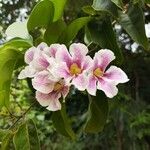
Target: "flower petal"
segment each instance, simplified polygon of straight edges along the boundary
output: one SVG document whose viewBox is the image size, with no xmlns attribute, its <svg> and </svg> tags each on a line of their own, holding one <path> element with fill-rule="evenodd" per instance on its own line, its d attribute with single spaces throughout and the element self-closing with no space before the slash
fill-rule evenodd
<svg viewBox="0 0 150 150">
<path fill-rule="evenodd" d="M 45 50 L 43 49 L 49 46 L 45 43 L 43 42 L 41 43 L 37 46 L 37 50 L 38 49 L 42 51 Z"/>
<path fill-rule="evenodd" d="M 41 51 L 38 51 L 35 55 L 33 61 L 31 63 L 32 67 L 36 69 L 37 71 L 41 71 L 45 69 L 48 69 L 46 68 L 50 66 L 48 65 L 50 65 L 48 56 Z"/>
<path fill-rule="evenodd" d="M 118 83 L 124 83 L 129 81 L 128 77 L 127 76 L 124 71 L 119 68 L 115 66 L 111 66 L 105 73 L 104 76 L 106 79 L 114 81 Z"/>
<path fill-rule="evenodd" d="M 25 62 L 28 64 L 33 60 L 34 56 L 35 53 L 37 49 L 34 47 L 32 47 L 28 49 L 25 54 Z"/>
<path fill-rule="evenodd" d="M 99 79 L 97 87 L 98 89 L 103 91 L 106 95 L 107 97 L 112 98 L 117 95 L 118 91 L 117 86 L 116 88 L 116 83 L 114 82 L 109 82 L 102 79 Z"/>
<path fill-rule="evenodd" d="M 66 63 L 68 68 L 70 68 L 70 66 L 72 63 L 72 59 L 65 45 L 61 45 L 61 47 L 56 53 L 56 58 L 57 62 L 62 63 L 60 62 L 65 62 Z"/>
<path fill-rule="evenodd" d="M 69 86 L 64 86 L 64 87 L 62 91 L 63 98 L 65 99 L 69 92 Z"/>
<path fill-rule="evenodd" d="M 26 66 L 25 69 L 23 69 L 20 73 L 18 77 L 18 79 L 24 79 L 28 77 L 29 78 L 31 78 L 35 76 L 36 72 L 36 70 L 30 66 Z"/>
<path fill-rule="evenodd" d="M 53 75 L 57 77 L 58 75 L 58 77 L 67 79 L 68 78 L 71 76 L 69 72 L 69 70 L 66 64 L 67 63 L 62 62 L 60 63 L 55 64 L 55 67 L 50 68 Z"/>
<path fill-rule="evenodd" d="M 47 55 L 52 57 L 55 58 L 56 52 L 57 52 L 60 47 L 61 49 L 61 45 L 59 44 L 51 44 L 50 47 L 45 48 L 44 51 Z"/>
<path fill-rule="evenodd" d="M 74 85 L 78 90 L 83 91 L 86 89 L 87 85 L 87 76 L 83 73 L 79 75 L 72 80 L 72 85 Z"/>
<path fill-rule="evenodd" d="M 50 104 L 50 100 L 51 100 L 49 95 L 47 94 L 42 93 L 38 91 L 36 91 L 36 97 L 37 101 L 41 104 L 40 105 L 45 107 L 49 105 Z"/>
<path fill-rule="evenodd" d="M 73 61 L 74 62 L 78 64 L 79 67 L 80 65 L 81 67 L 82 63 L 86 57 L 87 52 L 88 54 L 88 49 L 84 44 L 78 43 L 74 43 L 70 46 L 69 50 L 72 57 Z"/>
<path fill-rule="evenodd" d="M 95 76 L 94 78 L 91 74 L 88 78 L 88 81 L 87 90 L 90 95 L 96 96 L 96 89 L 97 91 L 96 85 L 96 81 Z"/>
<path fill-rule="evenodd" d="M 93 61 L 91 57 L 90 56 L 86 56 L 85 60 L 82 62 L 82 67 L 80 67 L 84 70 L 87 70 L 88 71 L 91 67 L 93 63 Z"/>
<path fill-rule="evenodd" d="M 95 52 L 94 60 L 94 64 L 95 68 L 100 67 L 101 70 L 104 71 L 105 71 L 106 67 L 108 66 L 111 61 L 115 59 L 114 53 L 111 51 L 107 49 L 103 49 L 105 50 L 101 50 L 96 53 Z"/>
<path fill-rule="evenodd" d="M 37 73 L 35 77 L 34 78 L 33 80 L 32 78 L 32 84 L 35 89 L 43 93 L 47 94 L 51 92 L 53 90 L 55 82 L 53 82 L 53 81 L 49 79 L 49 72 L 47 71 L 44 71 Z"/>
<path fill-rule="evenodd" d="M 70 45 L 69 52 L 70 50 L 70 53 L 72 56 L 73 57 L 81 59 L 86 56 L 87 52 L 88 54 L 88 50 L 87 46 L 81 43 L 72 43 L 74 44 Z"/>
<path fill-rule="evenodd" d="M 46 108 L 51 111 L 56 111 L 61 110 L 61 104 L 59 100 L 59 99 L 61 96 L 61 94 L 59 93 L 51 93 L 49 94 L 50 98 L 50 102 L 48 107 Z"/>
</svg>

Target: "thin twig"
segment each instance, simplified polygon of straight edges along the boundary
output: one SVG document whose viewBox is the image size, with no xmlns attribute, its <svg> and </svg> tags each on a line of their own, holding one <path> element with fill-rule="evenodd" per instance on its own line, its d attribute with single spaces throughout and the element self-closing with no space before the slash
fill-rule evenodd
<svg viewBox="0 0 150 150">
<path fill-rule="evenodd" d="M 28 109 L 20 116 L 18 118 L 13 124 L 13 125 L 8 128 L 11 129 L 23 118 L 24 118 L 24 117 L 30 110 L 34 105 L 35 103 L 36 102 L 32 103 Z"/>
</svg>

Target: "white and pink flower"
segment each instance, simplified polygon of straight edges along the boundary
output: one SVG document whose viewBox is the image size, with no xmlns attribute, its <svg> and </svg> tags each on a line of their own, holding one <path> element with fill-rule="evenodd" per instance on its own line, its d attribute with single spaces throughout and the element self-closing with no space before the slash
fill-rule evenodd
<svg viewBox="0 0 150 150">
<path fill-rule="evenodd" d="M 90 67 L 90 64 L 92 60 L 90 56 L 87 56 L 88 50 L 88 48 L 83 44 L 79 43 L 75 43 L 71 45 L 69 49 L 69 53 L 65 45 L 62 45 L 60 49 L 56 52 L 56 61 L 58 62 L 58 66 L 55 68 L 54 69 L 55 74 L 58 75 L 63 78 L 67 81 L 67 83 L 71 82 L 71 84 L 75 86 L 78 90 L 83 91 L 86 89 L 87 83 L 87 75 L 86 77 L 87 72 Z"/>
<path fill-rule="evenodd" d="M 50 91 L 52 92 L 47 93 L 47 94 L 39 92 L 38 90 L 36 93 L 36 98 L 39 103 L 44 107 L 48 107 L 46 108 L 51 111 L 56 111 L 61 109 L 61 104 L 60 99 L 62 96 L 64 100 L 67 95 L 68 95 L 69 91 L 69 86 L 66 85 L 64 80 L 60 79 L 59 81 L 55 82 L 55 83 L 52 90 Z"/>
<path fill-rule="evenodd" d="M 115 96 L 118 92 L 118 90 L 116 86 L 117 85 L 120 83 L 124 83 L 130 80 L 128 78 L 127 76 L 124 71 L 123 71 L 119 68 L 115 66 L 110 66 L 110 67 L 107 71 L 106 69 L 107 67 L 110 63 L 112 61 L 115 59 L 114 53 L 112 51 L 105 49 L 106 50 L 101 50 L 96 53 L 93 59 L 93 64 L 92 62 L 91 67 L 88 74 L 88 81 L 87 90 L 89 94 L 96 96 L 96 91 L 98 90 L 96 89 L 101 90 L 105 93 L 107 97 L 111 98 Z"/>
<path fill-rule="evenodd" d="M 27 77 L 32 79 L 32 83 L 33 87 L 36 91 L 36 98 L 39 103 L 43 106 L 52 111 L 56 111 L 61 109 L 61 104 L 60 99 L 62 96 L 64 100 L 69 93 L 70 85 L 74 85 L 78 90 L 83 91 L 87 88 L 88 93 L 92 95 L 96 96 L 96 89 L 101 90 L 105 93 L 107 97 L 111 98 L 115 96 L 118 92 L 118 90 L 116 86 L 120 83 L 124 83 L 129 80 L 126 74 L 119 68 L 115 66 L 110 66 L 109 70 L 107 68 L 111 61 L 115 59 L 114 53 L 108 49 L 98 51 L 95 55 L 93 59 L 88 55 L 88 48 L 83 44 L 79 43 L 75 43 L 71 45 L 68 51 L 65 45 L 61 44 L 53 44 L 48 47 L 47 43 L 42 43 L 36 47 L 32 47 L 26 51 L 25 56 L 25 61 L 27 65 L 20 73 L 18 78 L 21 79 L 27 78 Z"/>
</svg>

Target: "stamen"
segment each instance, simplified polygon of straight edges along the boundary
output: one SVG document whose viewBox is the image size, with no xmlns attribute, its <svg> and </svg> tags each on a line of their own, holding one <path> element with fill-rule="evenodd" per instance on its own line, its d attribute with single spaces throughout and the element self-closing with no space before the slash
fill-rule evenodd
<svg viewBox="0 0 150 150">
<path fill-rule="evenodd" d="M 82 71 L 78 66 L 76 63 L 73 63 L 70 68 L 70 74 L 73 75 L 79 75 Z"/>
</svg>

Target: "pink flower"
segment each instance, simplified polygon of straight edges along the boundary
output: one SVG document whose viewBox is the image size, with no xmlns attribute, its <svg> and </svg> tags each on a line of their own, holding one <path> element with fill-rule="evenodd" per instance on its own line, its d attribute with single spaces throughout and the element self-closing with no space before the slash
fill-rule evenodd
<svg viewBox="0 0 150 150">
<path fill-rule="evenodd" d="M 47 107 L 48 110 L 52 111 L 56 111 L 61 109 L 61 104 L 59 100 L 63 95 L 63 99 L 65 99 L 65 98 L 69 92 L 69 86 L 66 85 L 64 80 L 60 79 L 59 81 L 55 83 L 53 89 L 50 93 L 46 94 L 42 93 L 38 91 L 36 93 L 36 98 L 37 100 L 42 106 Z"/>
<path fill-rule="evenodd" d="M 56 81 L 57 83 L 58 79 L 55 78 L 49 71 L 45 70 L 43 71 L 42 71 L 36 74 L 34 78 L 32 80 L 32 84 L 34 88 L 35 89 L 40 92 L 47 94 L 51 92 L 53 89 Z"/>
<path fill-rule="evenodd" d="M 49 56 L 46 55 L 44 51 L 44 49 L 45 49 L 47 45 L 45 43 L 41 43 L 36 49 L 36 47 L 32 47 L 26 51 L 25 56 L 25 61 L 28 65 L 26 68 L 21 71 L 18 77 L 19 79 L 23 79 L 28 77 L 31 78 L 35 76 L 35 74 L 46 69 L 50 66 L 50 60 Z"/>
<path fill-rule="evenodd" d="M 115 66 L 110 66 L 110 67 L 107 71 L 106 68 L 110 63 L 112 61 L 115 59 L 114 53 L 112 51 L 105 49 L 106 50 L 101 50 L 96 53 L 95 54 L 92 65 L 88 74 L 88 82 L 87 89 L 88 93 L 95 96 L 96 94 L 97 89 L 101 90 L 105 93 L 107 97 L 111 98 L 115 96 L 118 92 L 118 90 L 116 86 L 117 85 L 120 83 L 124 83 L 130 80 L 128 78 L 127 76 L 124 71 L 123 71 L 119 68 Z"/>
<path fill-rule="evenodd" d="M 65 45 L 61 45 L 61 47 L 56 53 L 56 61 L 58 62 L 58 66 L 56 68 L 52 68 L 55 70 L 51 71 L 55 73 L 54 74 L 58 75 L 66 80 L 66 81 L 68 84 L 71 80 L 71 84 L 75 86 L 78 90 L 84 91 L 86 89 L 87 83 L 87 78 L 86 73 L 87 75 L 87 70 L 89 69 L 90 65 L 90 63 L 92 60 L 90 56 L 86 56 L 88 52 L 88 48 L 83 44 L 79 43 L 75 43 L 70 46 L 69 53 Z"/>
<path fill-rule="evenodd" d="M 64 45 L 58 44 L 51 44 L 50 47 L 48 47 L 44 48 L 44 50 L 45 54 L 46 54 L 50 57 L 51 57 L 55 58 L 56 52 L 60 49 L 62 49 L 60 48 Z"/>
</svg>

